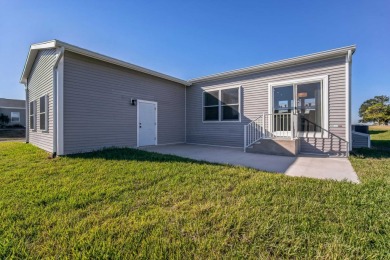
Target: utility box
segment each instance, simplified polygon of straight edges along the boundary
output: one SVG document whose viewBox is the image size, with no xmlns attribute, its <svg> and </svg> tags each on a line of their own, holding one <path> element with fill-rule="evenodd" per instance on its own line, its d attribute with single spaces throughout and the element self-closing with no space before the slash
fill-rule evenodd
<svg viewBox="0 0 390 260">
<path fill-rule="evenodd" d="M 369 126 L 367 125 L 352 125 L 352 131 L 358 132 L 360 133 L 369 134 Z"/>
</svg>

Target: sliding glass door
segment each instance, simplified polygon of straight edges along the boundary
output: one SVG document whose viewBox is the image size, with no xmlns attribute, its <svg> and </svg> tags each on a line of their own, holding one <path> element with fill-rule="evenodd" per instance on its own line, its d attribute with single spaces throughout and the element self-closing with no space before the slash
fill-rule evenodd
<svg viewBox="0 0 390 260">
<path fill-rule="evenodd" d="M 322 86 L 322 81 L 317 81 L 315 82 L 300 83 L 283 86 L 273 86 L 272 91 L 272 120 L 273 134 L 276 136 L 291 136 L 292 125 L 291 114 L 297 114 L 298 121 L 297 126 L 299 132 L 320 132 L 323 125 Z"/>
<path fill-rule="evenodd" d="M 297 94 L 296 103 L 297 101 L 296 111 L 298 115 L 298 131 L 303 132 L 321 132 L 322 122 L 322 99 L 321 82 L 313 82 L 315 83 L 298 84 L 296 87 Z"/>
</svg>

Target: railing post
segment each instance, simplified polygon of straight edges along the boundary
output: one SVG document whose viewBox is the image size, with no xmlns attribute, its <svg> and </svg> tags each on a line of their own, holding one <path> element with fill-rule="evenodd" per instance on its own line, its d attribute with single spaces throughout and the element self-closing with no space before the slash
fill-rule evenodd
<svg viewBox="0 0 390 260">
<path fill-rule="evenodd" d="M 247 142 L 247 125 L 244 125 L 244 152 L 246 152 Z"/>
<path fill-rule="evenodd" d="M 262 132 L 263 138 L 266 138 L 265 131 L 265 112 L 263 112 L 262 117 Z"/>
<path fill-rule="evenodd" d="M 295 134 L 294 119 L 294 115 L 292 110 L 291 113 L 291 117 L 290 121 L 291 127 L 290 125 L 291 133 L 291 139 L 294 139 L 295 138 Z"/>
</svg>

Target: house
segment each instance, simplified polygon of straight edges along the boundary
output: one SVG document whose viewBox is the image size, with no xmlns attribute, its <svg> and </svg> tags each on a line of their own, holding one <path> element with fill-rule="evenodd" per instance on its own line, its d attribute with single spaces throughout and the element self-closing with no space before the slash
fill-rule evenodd
<svg viewBox="0 0 390 260">
<path fill-rule="evenodd" d="M 0 98 L 0 115 L 2 114 L 9 117 L 9 121 L 8 125 L 16 125 L 25 127 L 26 123 L 26 118 L 25 114 L 26 110 L 26 104 L 25 100 L 10 99 Z"/>
<path fill-rule="evenodd" d="M 34 44 L 30 48 L 21 79 L 26 91 L 28 122 L 27 141 L 53 154 L 62 155 L 92 151 L 106 147 L 133 147 L 182 143 L 240 147 L 249 152 L 294 155 L 299 153 L 337 155 L 346 156 L 351 148 L 351 64 L 355 46 L 350 46 L 197 78 L 188 81 L 176 78 L 56 40 Z"/>
</svg>

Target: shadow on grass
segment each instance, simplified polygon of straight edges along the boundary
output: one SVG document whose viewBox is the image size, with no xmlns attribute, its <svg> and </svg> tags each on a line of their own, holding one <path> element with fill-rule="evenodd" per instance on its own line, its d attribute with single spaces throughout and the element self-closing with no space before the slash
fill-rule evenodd
<svg viewBox="0 0 390 260">
<path fill-rule="evenodd" d="M 372 135 L 379 134 L 387 132 L 387 130 L 369 130 L 369 134 Z"/>
<path fill-rule="evenodd" d="M 161 154 L 153 152 L 144 151 L 136 149 L 128 148 L 106 148 L 101 150 L 85 153 L 75 154 L 64 156 L 69 158 L 86 159 L 97 159 L 114 160 L 137 161 L 160 162 L 173 162 L 192 163 L 210 165 L 223 165 L 221 164 L 195 160 L 172 155 Z"/>
<path fill-rule="evenodd" d="M 358 157 L 371 159 L 370 158 L 374 159 L 389 158 L 390 158 L 390 151 L 380 149 L 372 148 L 357 148 L 359 149 L 354 149 L 350 154 Z"/>
<path fill-rule="evenodd" d="M 372 146 L 373 146 L 378 149 L 386 150 L 390 151 L 390 140 L 371 140 Z"/>
</svg>

